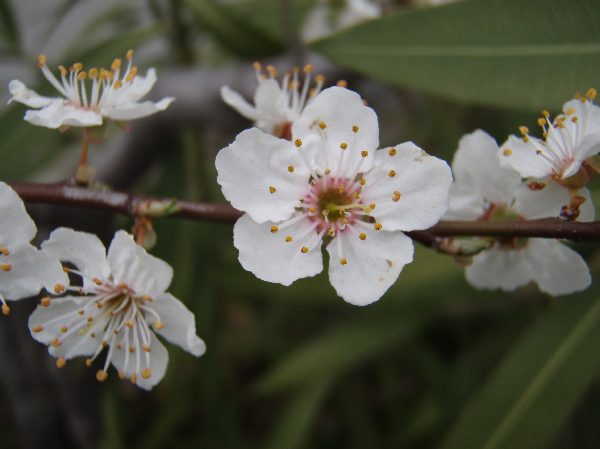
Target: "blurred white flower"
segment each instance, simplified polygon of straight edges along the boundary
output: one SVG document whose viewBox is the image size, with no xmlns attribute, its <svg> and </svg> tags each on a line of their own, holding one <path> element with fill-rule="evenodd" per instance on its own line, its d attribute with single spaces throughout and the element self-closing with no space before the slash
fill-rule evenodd
<svg viewBox="0 0 600 449">
<path fill-rule="evenodd" d="M 223 101 L 233 108 L 246 118 L 253 121 L 256 127 L 266 132 L 282 138 L 291 139 L 291 124 L 299 118 L 303 110 L 310 102 L 313 97 L 321 91 L 325 78 L 321 75 L 315 76 L 315 85 L 311 89 L 312 64 L 304 67 L 304 79 L 300 80 L 298 68 L 284 75 L 280 83 L 276 80 L 277 72 L 273 66 L 266 66 L 266 76 L 259 63 L 255 63 L 255 67 L 258 83 L 254 96 L 254 105 L 250 104 L 237 92 L 226 86 L 221 87 L 221 94 Z"/>
<path fill-rule="evenodd" d="M 234 142 L 218 154 L 216 161 L 219 182 L 226 198 L 238 209 L 246 212 L 234 226 L 234 240 L 242 266 L 263 280 L 288 285 L 300 278 L 315 275 L 323 270 L 321 248 L 324 242 L 330 257 L 329 274 L 331 283 L 342 298 L 351 304 L 364 305 L 377 301 L 397 279 L 404 265 L 412 261 L 413 243 L 402 231 L 425 229 L 436 223 L 446 210 L 451 179 L 450 169 L 445 162 L 430 156 L 411 142 L 401 144 L 394 148 L 376 150 L 379 144 L 377 116 L 371 108 L 365 106 L 359 94 L 340 87 L 333 87 L 323 91 L 308 105 L 292 128 L 293 142 L 275 138 L 257 129 L 251 129 L 239 134 Z"/>
<path fill-rule="evenodd" d="M 592 104 L 597 92 L 593 89 L 589 89 L 585 98 L 578 96 L 564 104 L 563 113 L 558 115 L 552 122 L 548 112 L 544 111 L 542 117 L 537 120 L 543 131 L 543 140 L 529 135 L 529 130 L 523 126 L 519 128 L 523 137 L 511 136 L 498 150 L 498 157 L 503 167 L 510 167 L 518 171 L 522 177 L 539 179 L 545 182 L 553 180 L 568 188 L 580 188 L 588 181 L 591 170 L 584 161 L 600 152 L 600 107 Z"/>
<path fill-rule="evenodd" d="M 37 232 L 36 226 L 27 213 L 22 200 L 12 188 L 0 181 L 0 301 L 3 313 L 8 314 L 10 310 L 6 300 L 16 300 L 36 295 L 43 287 L 50 291 L 62 292 L 68 282 L 68 277 L 63 271 L 60 263 L 57 259 L 43 251 L 39 250 L 29 243 L 35 236 Z"/>
<path fill-rule="evenodd" d="M 34 109 L 27 111 L 24 118 L 32 124 L 54 129 L 72 126 L 79 127 L 90 127 L 103 125 L 105 118 L 117 121 L 125 121 L 144 117 L 166 109 L 174 99 L 169 96 L 155 103 L 150 101 L 139 102 L 151 89 L 156 81 L 155 69 L 149 69 L 146 76 L 137 75 L 138 68 L 132 64 L 133 50 L 127 53 L 127 67 L 122 71 L 122 60 L 117 58 L 113 62 L 110 69 L 92 68 L 85 72 L 81 63 L 76 63 L 68 69 L 59 65 L 60 81 L 55 77 L 46 64 L 45 55 L 38 56 L 38 65 L 46 78 L 63 97 L 45 97 L 28 88 L 20 80 L 13 80 L 8 84 L 12 97 L 8 102 L 17 101 Z"/>
<path fill-rule="evenodd" d="M 45 250 L 63 261 L 72 263 L 78 270 L 68 270 L 82 278 L 82 287 L 70 287 L 68 296 L 55 298 L 45 297 L 30 318 L 29 325 L 33 338 L 49 346 L 49 353 L 58 358 L 56 366 L 61 367 L 71 358 L 81 356 L 89 357 L 85 363 L 89 366 L 107 346 L 107 353 L 103 368 L 97 372 L 97 379 L 103 382 L 107 377 L 109 364 L 115 365 L 121 379 L 128 378 L 142 388 L 150 389 L 164 377 L 168 361 L 168 353 L 155 334 L 159 335 L 196 356 L 201 356 L 205 351 L 205 344 L 196 334 L 194 316 L 179 300 L 165 291 L 171 282 L 173 271 L 167 263 L 149 254 L 135 243 L 131 235 L 123 231 L 116 232 L 107 254 L 103 245 L 95 235 L 59 227 L 42 246 Z"/>
<path fill-rule="evenodd" d="M 448 212 L 444 218 L 453 220 L 512 221 L 560 216 L 564 203 L 569 201 L 569 191 L 553 183 L 540 190 L 532 190 L 523 183 L 518 173 L 501 167 L 496 156 L 498 146 L 492 137 L 479 130 L 465 136 L 461 140 L 453 162 L 455 182 L 452 187 Z M 537 238 L 498 238 L 493 240 L 492 246 L 474 257 L 472 263 L 466 269 L 466 279 L 475 287 L 483 289 L 499 289 L 511 291 L 534 281 L 542 291 L 554 296 L 576 292 L 587 288 L 591 281 L 589 270 L 584 260 L 579 254 L 557 240 Z M 580 220 L 587 221 L 593 219 L 594 212 L 587 188 L 579 192 L 583 201 L 580 208 Z"/>
</svg>

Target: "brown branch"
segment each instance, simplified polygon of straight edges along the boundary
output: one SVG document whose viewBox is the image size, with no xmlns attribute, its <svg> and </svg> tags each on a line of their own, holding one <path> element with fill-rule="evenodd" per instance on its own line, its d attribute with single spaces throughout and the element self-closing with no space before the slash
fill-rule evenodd
<svg viewBox="0 0 600 449">
<path fill-rule="evenodd" d="M 140 215 L 152 217 L 176 217 L 219 222 L 232 223 L 241 216 L 241 212 L 226 204 L 195 202 L 159 197 L 132 194 L 123 192 L 93 189 L 65 183 L 49 184 L 23 183 L 10 183 L 13 188 L 27 203 L 50 203 L 108 210 L 131 216 Z M 412 238 L 427 246 L 438 248 L 437 242 L 439 237 L 464 236 L 527 237 L 555 238 L 577 240 L 600 241 L 600 221 L 583 223 L 566 221 L 558 218 L 547 218 L 538 220 L 503 222 L 456 221 L 441 221 L 427 230 L 405 232 Z"/>
</svg>

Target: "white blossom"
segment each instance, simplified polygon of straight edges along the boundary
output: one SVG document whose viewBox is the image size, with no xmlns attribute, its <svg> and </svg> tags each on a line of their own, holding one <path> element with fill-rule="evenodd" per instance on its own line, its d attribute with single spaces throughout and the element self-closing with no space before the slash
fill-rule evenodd
<svg viewBox="0 0 600 449">
<path fill-rule="evenodd" d="M 315 275 L 323 270 L 321 249 L 324 243 L 329 254 L 329 278 L 338 294 L 352 304 L 365 305 L 379 299 L 396 280 L 404 265 L 413 260 L 413 242 L 402 232 L 427 228 L 436 223 L 446 210 L 451 179 L 450 169 L 446 163 L 427 154 L 411 142 L 378 151 L 378 122 L 375 112 L 364 105 L 359 95 L 342 87 L 333 87 L 323 91 L 308 105 L 292 128 L 293 142 L 275 138 L 257 129 L 243 131 L 230 146 L 222 150 L 217 157 L 218 180 L 225 196 L 236 208 L 247 213 L 234 226 L 234 240 L 242 266 L 264 280 L 288 285 L 300 278 Z"/>
<path fill-rule="evenodd" d="M 39 250 L 29 243 L 35 236 L 37 232 L 36 226 L 26 211 L 22 200 L 12 188 L 0 181 L 0 301 L 3 313 L 8 314 L 10 310 L 6 300 L 16 300 L 37 295 L 42 288 L 52 291 L 61 292 L 69 282 L 58 260 L 45 252 Z"/>
<path fill-rule="evenodd" d="M 165 291 L 171 282 L 173 271 L 167 263 L 151 255 L 135 243 L 131 235 L 123 231 L 116 232 L 107 254 L 103 245 L 95 235 L 59 227 L 42 246 L 46 251 L 78 268 L 68 270 L 82 279 L 82 287 L 70 287 L 66 296 L 55 298 L 45 297 L 30 318 L 29 325 L 33 338 L 49 346 L 49 353 L 57 358 L 57 366 L 62 367 L 72 357 L 85 356 L 88 367 L 107 347 L 107 352 L 103 368 L 97 371 L 97 379 L 102 382 L 107 378 L 109 364 L 115 366 L 121 379 L 128 379 L 145 389 L 150 389 L 160 381 L 165 373 L 168 361 L 168 352 L 156 336 L 157 334 L 196 356 L 201 356 L 205 351 L 205 344 L 196 334 L 194 316 L 180 301 Z"/>
<path fill-rule="evenodd" d="M 9 102 L 16 101 L 33 108 L 25 113 L 25 120 L 35 125 L 54 129 L 72 126 L 77 127 L 90 127 L 103 125 L 105 118 L 117 121 L 125 121 L 144 117 L 166 109 L 174 99 L 169 97 L 156 102 L 140 100 L 151 90 L 156 81 L 156 74 L 153 68 L 148 70 L 146 76 L 137 75 L 138 69 L 133 64 L 133 50 L 127 52 L 127 66 L 123 68 L 121 59 L 117 58 L 113 62 L 110 69 L 92 68 L 86 71 L 81 63 L 75 63 L 69 69 L 59 65 L 60 81 L 49 69 L 44 55 L 38 56 L 38 65 L 45 77 L 59 93 L 62 97 L 45 97 L 28 88 L 20 80 L 12 80 L 9 84 L 9 90 L 12 96 Z"/>
<path fill-rule="evenodd" d="M 485 221 L 534 219 L 560 216 L 564 203 L 569 201 L 569 192 L 554 182 L 541 190 L 533 190 L 523 183 L 518 173 L 500 166 L 496 156 L 498 146 L 492 137 L 479 130 L 462 138 L 454 158 L 453 167 L 455 182 L 452 187 L 449 208 L 445 218 L 453 220 L 480 220 Z M 492 246 L 473 257 L 473 261 L 466 269 L 466 279 L 475 287 L 485 289 L 499 289 L 511 291 L 534 281 L 542 291 L 554 296 L 576 292 L 587 288 L 591 281 L 589 270 L 583 258 L 576 252 L 557 240 L 537 238 L 499 238 L 493 240 Z M 580 208 L 580 219 L 586 221 L 593 219 L 594 211 L 587 188 L 579 192 L 583 201 Z"/>
<path fill-rule="evenodd" d="M 250 104 L 237 92 L 226 86 L 222 87 L 221 92 L 222 100 L 246 118 L 253 121 L 256 127 L 278 137 L 290 139 L 292 123 L 299 118 L 304 108 L 310 103 L 311 99 L 321 91 L 325 78 L 321 75 L 315 76 L 315 85 L 311 88 L 312 65 L 306 65 L 303 70 L 304 80 L 300 80 L 299 69 L 295 69 L 284 75 L 280 83 L 277 80 L 277 70 L 272 66 L 267 66 L 265 75 L 260 64 L 255 62 L 255 68 L 258 85 L 254 95 L 254 105 Z"/>
<path fill-rule="evenodd" d="M 581 188 L 588 179 L 588 171 L 585 163 L 586 159 L 597 154 L 600 150 L 600 108 L 593 103 L 596 93 L 594 89 L 590 89 L 585 97 L 577 96 L 563 105 L 563 113 L 558 115 L 552 122 L 548 112 L 544 111 L 542 117 L 537 120 L 543 132 L 543 139 L 531 136 L 527 127 L 520 127 L 522 137 L 512 136 L 498 150 L 498 156 L 503 167 L 510 167 L 517 171 L 523 178 L 534 178 L 546 182 L 553 180 L 566 187 L 573 188 Z"/>
</svg>

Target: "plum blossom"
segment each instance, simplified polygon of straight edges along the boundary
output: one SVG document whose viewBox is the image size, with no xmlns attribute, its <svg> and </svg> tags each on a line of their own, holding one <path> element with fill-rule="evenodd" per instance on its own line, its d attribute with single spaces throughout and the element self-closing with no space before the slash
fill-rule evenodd
<svg viewBox="0 0 600 449">
<path fill-rule="evenodd" d="M 35 237 L 37 230 L 33 221 L 26 212 L 23 202 L 14 190 L 5 183 L 0 182 L 0 300 L 2 311 L 5 315 L 9 315 L 10 309 L 6 302 L 8 300 L 16 300 L 37 295 L 41 289 L 45 288 L 50 291 L 62 292 L 68 282 L 68 278 L 62 269 L 60 262 L 55 258 L 43 251 L 39 250 L 29 243 Z"/>
<path fill-rule="evenodd" d="M 231 145 L 219 152 L 216 161 L 219 182 L 226 198 L 238 209 L 247 212 L 234 225 L 234 241 L 242 266 L 262 280 L 289 285 L 297 279 L 315 275 L 323 270 L 321 247 L 325 246 L 329 256 L 329 278 L 337 293 L 347 302 L 363 306 L 378 300 L 397 279 L 404 265 L 413 260 L 413 242 L 402 232 L 427 228 L 436 223 L 446 210 L 451 179 L 450 169 L 445 162 L 430 156 L 411 142 L 379 150 L 378 123 L 375 111 L 364 105 L 358 93 L 339 87 L 332 87 L 321 92 L 304 110 L 292 127 L 293 142 L 278 139 L 255 128 L 242 132 Z"/>
<path fill-rule="evenodd" d="M 455 182 L 452 187 L 448 212 L 444 218 L 454 220 L 524 220 L 559 216 L 564 203 L 569 200 L 569 192 L 554 182 L 541 190 L 532 190 L 525 185 L 517 172 L 501 167 L 495 155 L 499 148 L 494 139 L 483 131 L 479 130 L 462 137 L 454 158 L 453 167 Z M 492 239 L 490 247 L 475 256 L 465 272 L 467 281 L 477 288 L 511 291 L 534 281 L 542 291 L 553 296 L 568 294 L 588 288 L 591 281 L 589 270 L 584 260 L 578 253 L 556 240 L 539 238 L 510 238 Z M 594 213 L 588 190 L 583 190 L 579 219 L 586 221 L 593 219 Z"/>
<path fill-rule="evenodd" d="M 140 101 L 151 89 L 157 80 L 154 68 L 149 69 L 146 76 L 137 75 L 138 69 L 133 64 L 133 50 L 128 50 L 127 55 L 127 66 L 123 69 L 122 60 L 118 58 L 113 61 L 110 69 L 92 68 L 86 71 L 81 63 L 75 63 L 69 69 L 59 65 L 60 82 L 48 67 L 44 55 L 38 56 L 38 65 L 45 77 L 59 93 L 62 97 L 45 97 L 28 88 L 20 80 L 12 80 L 9 84 L 9 90 L 12 96 L 9 102 L 16 101 L 33 108 L 25 113 L 25 120 L 35 125 L 54 129 L 72 126 L 77 127 L 93 127 L 102 125 L 105 118 L 117 121 L 125 121 L 144 117 L 166 109 L 174 99 L 169 96 L 155 103 L 151 101 Z"/>
<path fill-rule="evenodd" d="M 586 183 L 593 172 L 586 160 L 600 152 L 600 108 L 593 103 L 596 93 L 595 89 L 589 89 L 585 97 L 579 95 L 564 104 L 562 113 L 552 121 L 548 112 L 544 110 L 538 122 L 543 131 L 543 139 L 531 136 L 527 127 L 520 127 L 521 137 L 512 136 L 497 150 L 501 166 L 513 168 L 524 178 L 533 178 L 541 181 L 542 185 L 552 180 L 566 187 L 573 189 L 581 188 Z"/>
<path fill-rule="evenodd" d="M 90 366 L 106 346 L 107 354 L 102 368 L 95 375 L 100 382 L 106 380 L 110 363 L 116 368 L 121 379 L 127 379 L 148 391 L 164 377 L 168 361 L 168 353 L 156 334 L 181 347 L 195 356 L 201 356 L 205 351 L 205 344 L 196 334 L 194 316 L 177 298 L 165 292 L 171 282 L 173 271 L 167 263 L 149 254 L 134 242 L 133 237 L 124 231 L 117 231 L 107 252 L 96 235 L 59 227 L 42 246 L 47 252 L 78 268 L 67 270 L 81 278 L 82 287 L 69 287 L 66 296 L 56 298 L 44 297 L 29 319 L 29 329 L 36 340 L 49 346 L 49 353 L 57 358 L 57 366 L 62 368 L 71 357 L 87 356 L 86 364 Z"/>
<path fill-rule="evenodd" d="M 291 139 L 291 124 L 299 118 L 303 110 L 322 89 L 325 78 L 321 75 L 316 75 L 314 87 L 311 88 L 312 65 L 306 65 L 303 70 L 304 80 L 300 80 L 299 69 L 295 68 L 291 73 L 286 73 L 279 84 L 277 80 L 277 70 L 271 65 L 266 67 L 266 75 L 259 63 L 255 63 L 255 69 L 258 82 L 258 86 L 254 95 L 254 105 L 250 104 L 237 92 L 226 86 L 221 87 L 221 95 L 224 102 L 233 108 L 246 118 L 253 121 L 256 127 L 266 132 L 282 138 Z"/>
</svg>

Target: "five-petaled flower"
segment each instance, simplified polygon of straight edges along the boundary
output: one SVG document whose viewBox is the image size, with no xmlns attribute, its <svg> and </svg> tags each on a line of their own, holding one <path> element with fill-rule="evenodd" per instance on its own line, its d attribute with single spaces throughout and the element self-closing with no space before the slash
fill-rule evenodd
<svg viewBox="0 0 600 449">
<path fill-rule="evenodd" d="M 564 104 L 562 112 L 552 122 L 548 112 L 544 110 L 538 122 L 543 131 L 543 139 L 531 136 L 527 127 L 520 127 L 521 137 L 512 136 L 497 150 L 501 166 L 514 168 L 523 178 L 534 178 L 540 180 L 542 184 L 536 183 L 537 189 L 550 180 L 572 189 L 578 189 L 584 186 L 593 172 L 592 166 L 586 160 L 600 152 L 600 108 L 593 103 L 596 93 L 595 89 L 589 89 L 585 96 L 578 96 Z"/>
<path fill-rule="evenodd" d="M 305 66 L 303 70 L 305 77 L 302 83 L 299 78 L 299 69 L 295 68 L 291 74 L 287 73 L 279 84 L 276 78 L 277 72 L 273 66 L 266 66 L 268 76 L 264 74 L 260 63 L 255 63 L 255 68 L 258 81 L 258 86 L 254 95 L 254 106 L 250 104 L 239 94 L 227 86 L 221 87 L 221 94 L 223 101 L 236 110 L 243 116 L 254 122 L 256 127 L 266 132 L 282 138 L 291 139 L 291 127 L 294 121 L 299 118 L 304 108 L 310 103 L 311 99 L 321 91 L 325 78 L 321 75 L 315 76 L 315 86 L 311 88 L 312 65 Z"/>
<path fill-rule="evenodd" d="M 5 183 L 0 182 L 0 302 L 2 306 L 2 312 L 6 315 L 10 310 L 5 300 L 16 300 L 36 295 L 44 287 L 49 291 L 62 292 L 69 279 L 63 271 L 60 263 L 57 259 L 43 251 L 39 250 L 29 243 L 35 237 L 37 230 L 33 221 L 26 212 L 23 202 L 14 190 Z"/>
<path fill-rule="evenodd" d="M 68 288 L 69 295 L 55 298 L 45 297 L 29 319 L 29 327 L 35 339 L 49 346 L 49 352 L 57 358 L 57 367 L 63 367 L 68 359 L 79 356 L 88 356 L 86 363 L 89 367 L 104 349 L 108 348 L 103 368 L 97 371 L 97 380 L 102 381 L 108 377 L 108 368 L 111 363 L 116 367 L 121 379 L 127 378 L 144 389 L 150 389 L 163 378 L 168 361 L 168 353 L 155 334 L 159 335 L 196 356 L 201 356 L 205 351 L 205 344 L 196 334 L 194 316 L 180 301 L 166 291 L 172 279 L 172 269 L 167 263 L 149 254 L 134 242 L 132 236 L 122 230 L 116 233 L 107 253 L 99 239 L 94 235 L 59 227 L 42 246 L 45 250 L 60 259 L 77 267 L 68 271 L 82 277 L 82 286 Z"/>
<path fill-rule="evenodd" d="M 170 96 L 155 103 L 151 101 L 139 102 L 151 89 L 157 80 L 154 68 L 149 69 L 146 76 L 137 75 L 138 69 L 133 64 L 133 50 L 127 51 L 127 65 L 123 70 L 121 58 L 114 59 L 110 69 L 92 68 L 86 71 L 81 63 L 75 63 L 69 69 L 59 65 L 60 82 L 46 64 L 46 58 L 43 54 L 38 57 L 38 64 L 47 80 L 63 97 L 45 97 L 26 87 L 21 81 L 13 80 L 8 84 L 12 97 L 9 102 L 16 101 L 24 104 L 34 109 L 26 111 L 25 120 L 35 125 L 54 129 L 72 126 L 77 127 L 93 127 L 102 125 L 105 118 L 117 121 L 125 121 L 144 117 L 166 109 L 173 100 Z"/>
<path fill-rule="evenodd" d="M 377 116 L 371 108 L 366 107 L 358 94 L 340 87 L 332 87 L 321 92 L 305 109 L 292 128 L 293 142 L 278 139 L 257 129 L 247 130 L 240 134 L 233 143 L 218 154 L 216 162 L 219 182 L 226 198 L 238 209 L 247 213 L 234 224 L 234 240 L 242 266 L 264 280 L 288 285 L 300 278 L 315 275 L 323 270 L 321 248 L 324 242 L 330 257 L 329 268 L 330 281 L 340 296 L 352 304 L 365 305 L 378 300 L 395 281 L 404 265 L 412 261 L 413 243 L 402 231 L 425 229 L 436 223 L 446 210 L 452 177 L 448 165 L 409 142 L 390 148 L 377 150 L 379 144 Z"/>
<path fill-rule="evenodd" d="M 449 208 L 445 218 L 463 220 L 496 220 L 507 221 L 555 217 L 559 215 L 563 204 L 569 200 L 569 192 L 554 182 L 541 190 L 532 190 L 523 183 L 518 173 L 510 169 L 501 168 L 495 155 L 499 148 L 494 139 L 483 131 L 479 130 L 462 138 L 454 158 L 453 167 L 455 182 L 452 187 Z M 475 287 L 485 289 L 499 289 L 512 291 L 531 282 L 536 282 L 541 290 L 551 295 L 562 295 L 582 290 L 588 287 L 591 281 L 588 266 L 579 254 L 557 240 L 538 238 L 519 238 L 510 237 L 493 239 L 490 248 L 476 255 L 466 270 L 466 278 Z M 586 189 L 584 201 L 581 205 L 579 219 L 586 221 L 593 219 L 594 213 L 593 206 Z"/>
</svg>

